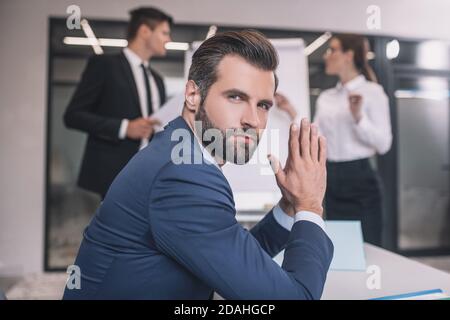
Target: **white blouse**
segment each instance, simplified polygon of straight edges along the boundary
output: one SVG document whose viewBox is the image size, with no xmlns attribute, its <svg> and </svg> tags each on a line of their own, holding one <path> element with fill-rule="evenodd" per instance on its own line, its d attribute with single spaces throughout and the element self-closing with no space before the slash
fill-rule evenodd
<svg viewBox="0 0 450 320">
<path fill-rule="evenodd" d="M 328 160 L 333 161 L 348 161 L 371 157 L 376 154 L 383 154 L 390 150 L 392 140 L 392 135 L 388 99 L 382 88 L 379 84 L 366 80 L 362 74 L 343 85 L 339 82 L 336 87 L 326 90 L 320 94 L 316 103 L 316 111 L 314 119 L 314 123 L 318 125 L 320 133 L 327 138 L 327 150 Z M 362 116 L 358 124 L 351 114 L 348 97 L 351 92 L 362 95 Z"/>
</svg>

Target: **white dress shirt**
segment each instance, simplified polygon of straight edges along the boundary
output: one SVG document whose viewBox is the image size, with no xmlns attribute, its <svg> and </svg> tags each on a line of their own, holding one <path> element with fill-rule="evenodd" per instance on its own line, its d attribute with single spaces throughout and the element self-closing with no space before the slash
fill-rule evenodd
<svg viewBox="0 0 450 320">
<path fill-rule="evenodd" d="M 327 141 L 327 150 L 328 160 L 337 162 L 354 160 L 371 157 L 376 154 L 384 154 L 390 149 L 392 141 L 392 135 L 388 99 L 382 88 L 379 84 L 366 80 L 362 74 L 343 85 L 339 82 L 336 87 L 324 91 L 318 98 L 316 105 L 316 113 L 313 121 L 318 125 L 320 133 L 326 137 Z M 352 93 L 362 95 L 362 116 L 359 122 L 356 122 L 350 110 L 349 101 L 349 94 Z"/>
<path fill-rule="evenodd" d="M 319 215 L 309 211 L 300 211 L 296 213 L 294 217 L 290 216 L 282 210 L 278 203 L 273 209 L 273 214 L 275 219 L 279 225 L 290 231 L 295 222 L 300 221 L 309 221 L 317 225 L 325 232 L 326 232 L 324 220 Z M 200 141 L 196 134 L 194 134 L 201 149 L 204 159 L 211 164 L 215 166 L 220 170 L 222 170 L 212 155 L 206 149 Z"/>
<path fill-rule="evenodd" d="M 144 118 L 148 117 L 147 94 L 145 86 L 145 79 L 142 71 L 141 64 L 143 64 L 147 70 L 149 65 L 148 61 L 144 61 L 134 52 L 128 48 L 124 48 L 123 52 L 129 63 L 133 74 L 134 79 L 137 89 L 140 106 L 141 113 Z M 155 81 L 153 77 L 150 72 L 147 72 L 149 79 L 151 96 L 152 98 L 152 108 L 154 113 L 159 109 L 160 105 L 160 98 L 158 89 Z M 119 139 L 126 139 L 126 133 L 129 121 L 128 119 L 123 119 L 120 126 L 119 135 Z M 140 149 L 144 148 L 148 143 L 148 139 L 142 139 Z"/>
</svg>

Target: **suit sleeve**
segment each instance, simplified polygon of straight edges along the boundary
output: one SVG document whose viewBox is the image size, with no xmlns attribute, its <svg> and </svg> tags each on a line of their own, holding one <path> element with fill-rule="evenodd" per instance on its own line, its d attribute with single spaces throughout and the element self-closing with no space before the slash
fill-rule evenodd
<svg viewBox="0 0 450 320">
<path fill-rule="evenodd" d="M 118 135 L 122 119 L 108 117 L 104 115 L 100 115 L 97 111 L 99 105 L 103 94 L 104 94 L 105 80 L 107 69 L 105 64 L 106 62 L 103 56 L 92 56 L 89 60 L 87 65 L 84 71 L 80 82 L 68 106 L 64 115 L 64 120 L 65 124 L 68 128 L 77 129 L 102 139 L 113 141 L 119 141 Z"/>
<path fill-rule="evenodd" d="M 274 215 L 272 209 L 263 219 L 250 230 L 250 232 L 253 236 L 259 243 L 262 248 L 266 251 L 269 256 L 274 257 L 286 246 L 290 233 L 290 232 L 283 227 L 275 220 Z"/>
<path fill-rule="evenodd" d="M 177 165 L 171 164 L 161 170 L 153 185 L 149 201 L 149 216 L 150 226 L 157 248 L 163 253 L 179 263 L 226 299 L 319 299 L 322 293 L 333 250 L 331 242 L 323 231 L 313 223 L 304 220 L 295 223 L 288 237 L 283 265 L 279 266 L 262 247 L 257 239 L 237 222 L 231 196 L 223 185 L 223 177 L 212 173 L 200 165 Z"/>
</svg>

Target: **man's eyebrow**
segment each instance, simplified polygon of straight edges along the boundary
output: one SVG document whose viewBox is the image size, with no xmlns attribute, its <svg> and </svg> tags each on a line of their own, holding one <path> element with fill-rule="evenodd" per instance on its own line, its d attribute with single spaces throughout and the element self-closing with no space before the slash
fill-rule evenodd
<svg viewBox="0 0 450 320">
<path fill-rule="evenodd" d="M 223 92 L 224 95 L 238 95 L 245 99 L 248 99 L 249 97 L 250 96 L 246 93 L 238 89 L 232 88 L 234 89 L 230 89 Z"/>
<path fill-rule="evenodd" d="M 274 103 L 273 100 L 269 99 L 263 99 L 259 101 L 259 103 L 263 103 L 269 105 L 271 107 L 272 107 Z"/>
</svg>

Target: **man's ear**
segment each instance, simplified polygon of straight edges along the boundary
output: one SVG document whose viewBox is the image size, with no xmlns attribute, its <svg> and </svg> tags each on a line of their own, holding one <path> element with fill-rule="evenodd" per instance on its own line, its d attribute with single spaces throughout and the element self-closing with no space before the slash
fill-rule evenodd
<svg viewBox="0 0 450 320">
<path fill-rule="evenodd" d="M 138 29 L 137 34 L 139 34 L 143 37 L 146 38 L 151 35 L 153 31 L 152 30 L 149 26 L 145 24 L 141 24 Z"/>
<path fill-rule="evenodd" d="M 185 91 L 185 103 L 186 107 L 189 111 L 194 113 L 197 112 L 198 108 L 199 108 L 201 99 L 200 92 L 199 88 L 193 80 L 189 80 L 186 84 Z"/>
</svg>

